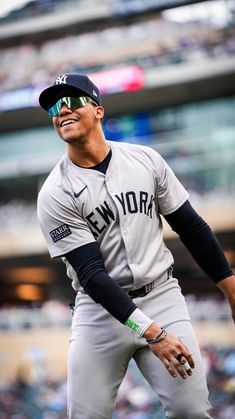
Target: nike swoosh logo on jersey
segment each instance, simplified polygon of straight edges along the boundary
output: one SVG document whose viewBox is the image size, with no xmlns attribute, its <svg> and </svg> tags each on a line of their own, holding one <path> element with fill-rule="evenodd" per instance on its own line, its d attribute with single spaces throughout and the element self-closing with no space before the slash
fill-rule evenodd
<svg viewBox="0 0 235 419">
<path fill-rule="evenodd" d="M 86 185 L 84 188 L 77 193 L 74 192 L 74 197 L 77 198 L 78 198 L 87 187 Z"/>
</svg>

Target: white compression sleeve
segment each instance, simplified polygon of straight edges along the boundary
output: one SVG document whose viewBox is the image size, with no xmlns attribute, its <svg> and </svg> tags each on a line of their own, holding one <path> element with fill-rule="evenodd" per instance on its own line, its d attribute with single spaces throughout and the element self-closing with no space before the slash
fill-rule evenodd
<svg viewBox="0 0 235 419">
<path fill-rule="evenodd" d="M 154 323 L 150 318 L 143 313 L 140 309 L 136 308 L 132 313 L 128 319 L 126 320 L 125 325 L 130 328 L 137 334 L 141 337 L 142 337 L 145 332 L 152 323 Z"/>
</svg>

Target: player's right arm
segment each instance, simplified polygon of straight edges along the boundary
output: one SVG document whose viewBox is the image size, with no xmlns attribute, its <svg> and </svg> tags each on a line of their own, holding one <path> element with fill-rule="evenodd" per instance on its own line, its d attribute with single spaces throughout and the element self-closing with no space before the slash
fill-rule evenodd
<svg viewBox="0 0 235 419">
<path fill-rule="evenodd" d="M 102 305 L 109 313 L 123 324 L 129 327 L 136 332 L 139 336 L 143 336 L 144 332 L 153 322 L 150 318 L 146 316 L 140 311 L 122 288 L 109 275 L 106 270 L 102 254 L 99 246 L 97 242 L 93 242 L 83 246 L 79 247 L 64 255 L 65 258 L 73 268 L 77 275 L 80 284 L 86 293 L 97 303 Z"/>
</svg>

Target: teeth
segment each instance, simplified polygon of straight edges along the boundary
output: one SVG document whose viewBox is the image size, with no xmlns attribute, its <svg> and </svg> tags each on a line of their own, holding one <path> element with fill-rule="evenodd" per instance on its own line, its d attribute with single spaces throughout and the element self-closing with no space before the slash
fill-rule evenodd
<svg viewBox="0 0 235 419">
<path fill-rule="evenodd" d="M 67 121 L 63 121 L 61 125 L 62 127 L 69 124 L 76 122 L 77 121 L 71 120 L 65 120 Z"/>
</svg>

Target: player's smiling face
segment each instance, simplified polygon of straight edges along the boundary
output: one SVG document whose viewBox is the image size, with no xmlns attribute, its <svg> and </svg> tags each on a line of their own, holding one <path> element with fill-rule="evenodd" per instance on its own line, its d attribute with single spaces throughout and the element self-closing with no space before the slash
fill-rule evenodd
<svg viewBox="0 0 235 419">
<path fill-rule="evenodd" d="M 65 103 L 61 108 L 59 114 L 53 118 L 53 124 L 56 131 L 59 136 L 66 142 L 70 144 L 75 144 L 79 142 L 83 139 L 89 138 L 89 136 L 96 127 L 97 121 L 102 118 L 103 114 L 101 115 L 104 109 L 100 106 L 94 106 L 92 103 L 88 102 L 84 106 L 73 109 L 68 108 Z"/>
</svg>

